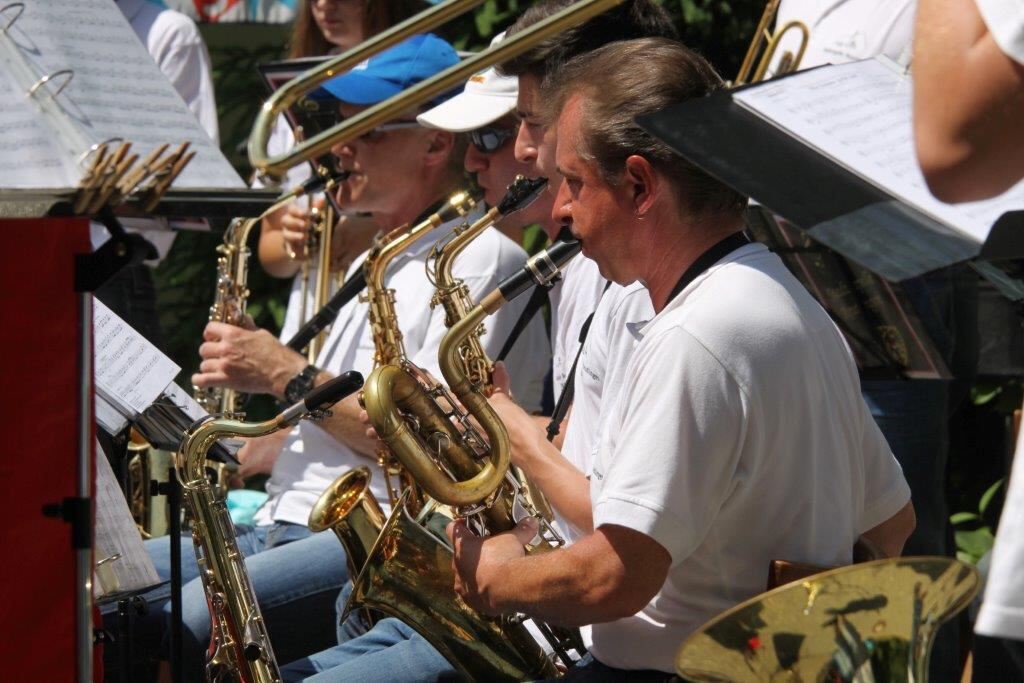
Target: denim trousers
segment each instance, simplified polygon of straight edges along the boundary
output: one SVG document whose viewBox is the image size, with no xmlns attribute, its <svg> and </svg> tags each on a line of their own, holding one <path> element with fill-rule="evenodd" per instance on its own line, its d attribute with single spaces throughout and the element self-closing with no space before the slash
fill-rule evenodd
<svg viewBox="0 0 1024 683">
<path fill-rule="evenodd" d="M 344 551 L 333 533 L 312 534 L 304 525 L 277 523 L 263 526 L 237 525 L 238 550 L 246 557 L 245 565 L 260 606 L 278 662 L 286 662 L 327 647 L 335 640 L 335 597 L 348 579 Z M 210 616 L 190 537 L 182 536 L 182 670 L 184 680 L 203 680 L 206 650 L 210 634 Z M 169 585 L 146 594 L 150 612 L 137 620 L 132 651 L 142 656 L 167 658 L 171 614 Z M 161 579 L 170 579 L 170 544 L 168 536 L 147 541 L 146 545 Z"/>
<path fill-rule="evenodd" d="M 351 638 L 333 647 L 290 663 L 282 668 L 281 672 L 284 683 L 303 681 L 310 683 L 328 683 L 336 681 L 373 681 L 403 683 L 430 683 L 434 681 L 466 681 L 437 650 L 406 624 L 395 618 L 383 619 L 361 634 L 354 633 L 356 619 L 350 618 L 340 627 Z"/>
</svg>

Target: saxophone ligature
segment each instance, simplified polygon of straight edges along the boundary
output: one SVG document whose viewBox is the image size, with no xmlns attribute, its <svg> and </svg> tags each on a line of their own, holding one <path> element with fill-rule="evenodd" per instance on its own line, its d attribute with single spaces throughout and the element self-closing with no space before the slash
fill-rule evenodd
<svg viewBox="0 0 1024 683">
<path fill-rule="evenodd" d="M 506 530 L 515 524 L 514 507 L 523 501 L 516 481 L 508 475 L 510 444 L 503 424 L 466 372 L 463 354 L 467 340 L 478 331 L 485 318 L 533 284 L 548 284 L 558 276 L 560 267 L 579 251 L 578 241 L 560 241 L 530 259 L 523 270 L 504 281 L 452 326 L 440 345 L 439 366 L 453 396 L 485 430 L 486 450 L 480 437 L 468 435 L 444 406 L 434 387 L 426 388 L 398 365 L 378 369 L 364 387 L 364 400 L 379 437 L 387 442 L 401 462 L 428 495 L 462 514 L 477 515 L 481 526 L 490 533 Z M 492 617 L 481 615 L 467 606 L 455 592 L 451 549 L 446 539 L 431 532 L 409 513 L 407 491 L 395 506 L 355 582 L 346 611 L 364 607 L 395 616 L 414 628 L 454 665 L 474 680 L 528 680 L 558 675 L 558 665 L 541 649 L 518 616 Z M 584 647 L 577 636 L 535 622 L 564 667 L 572 665 L 570 648 L 582 653 Z M 552 546 L 543 539 L 533 550 L 543 552 Z"/>
<path fill-rule="evenodd" d="M 196 422 L 185 432 L 175 458 L 175 468 L 192 520 L 192 532 L 198 566 L 211 617 L 211 635 L 206 664 L 207 681 L 238 681 L 248 683 L 273 683 L 281 680 L 277 665 L 258 603 L 241 554 L 237 546 L 234 528 L 224 498 L 216 493 L 206 476 L 205 462 L 208 451 L 220 440 L 239 436 L 256 437 L 291 427 L 304 417 L 321 415 L 324 410 L 362 385 L 363 379 L 359 373 L 347 372 L 314 389 L 305 398 L 270 420 L 258 423 L 248 423 L 228 418 L 208 416 Z"/>
</svg>

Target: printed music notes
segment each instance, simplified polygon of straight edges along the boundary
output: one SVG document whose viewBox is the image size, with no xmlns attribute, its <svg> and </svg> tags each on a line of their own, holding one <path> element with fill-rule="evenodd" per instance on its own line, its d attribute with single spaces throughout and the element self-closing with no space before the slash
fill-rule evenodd
<svg viewBox="0 0 1024 683">
<path fill-rule="evenodd" d="M 1007 211 L 1024 209 L 1024 181 L 995 199 L 953 206 L 937 201 L 927 189 L 915 155 L 911 122 L 911 83 L 901 70 L 882 60 L 866 60 L 858 62 L 809 70 L 789 77 L 736 92 L 732 98 L 744 107 L 878 187 L 943 224 L 980 243 L 984 242 L 997 219 Z"/>
<path fill-rule="evenodd" d="M 80 213 L 95 213 L 100 207 L 134 196 L 143 210 L 150 211 L 169 187 L 196 189 L 241 189 L 245 185 L 198 123 L 195 117 L 153 60 L 115 4 L 106 0 L 26 0 L 16 3 L 0 0 L 0 96 L 5 104 L 0 110 L 0 188 L 64 189 L 81 188 L 74 209 Z"/>
</svg>

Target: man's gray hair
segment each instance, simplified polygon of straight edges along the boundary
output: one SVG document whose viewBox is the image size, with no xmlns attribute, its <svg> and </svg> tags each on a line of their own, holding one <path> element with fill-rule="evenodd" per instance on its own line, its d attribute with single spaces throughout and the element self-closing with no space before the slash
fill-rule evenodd
<svg viewBox="0 0 1024 683">
<path fill-rule="evenodd" d="M 626 159 L 633 154 L 643 157 L 668 179 L 678 196 L 681 211 L 691 216 L 739 215 L 746 205 L 746 198 L 713 178 L 672 151 L 667 145 L 640 128 L 635 121 L 638 116 L 655 112 L 675 103 L 705 95 L 722 87 L 722 80 L 706 60 L 678 42 L 659 38 L 642 38 L 612 43 L 574 58 L 547 80 L 542 95 L 545 117 L 551 126 L 571 98 L 576 94 L 582 95 L 579 154 L 594 164 L 605 182 L 613 187 L 621 181 Z"/>
</svg>

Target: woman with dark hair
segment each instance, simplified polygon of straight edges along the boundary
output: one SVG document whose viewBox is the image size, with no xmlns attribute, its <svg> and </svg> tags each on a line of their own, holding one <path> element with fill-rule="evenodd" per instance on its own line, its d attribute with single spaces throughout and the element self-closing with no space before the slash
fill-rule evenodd
<svg viewBox="0 0 1024 683">
<path fill-rule="evenodd" d="M 289 48 L 289 58 L 295 59 L 336 54 L 352 48 L 368 38 L 413 15 L 427 5 L 420 0 L 300 0 Z M 304 202 L 295 202 L 264 220 L 259 241 L 259 260 L 265 271 L 276 277 L 293 277 L 299 270 L 309 225 L 309 210 Z M 342 216 L 346 229 L 335 231 L 335 263 L 341 263 L 364 250 L 374 230 L 371 223 Z M 279 154 L 293 147 L 295 142 L 292 130 L 283 117 L 278 120 L 268 145 L 271 154 Z M 308 164 L 300 164 L 289 171 L 284 182 L 285 187 L 293 187 L 309 177 L 310 171 Z M 298 326 L 297 315 L 287 317 L 281 338 Z M 257 179 L 253 186 L 262 186 Z M 295 308 L 290 299 L 289 308 Z"/>
</svg>

